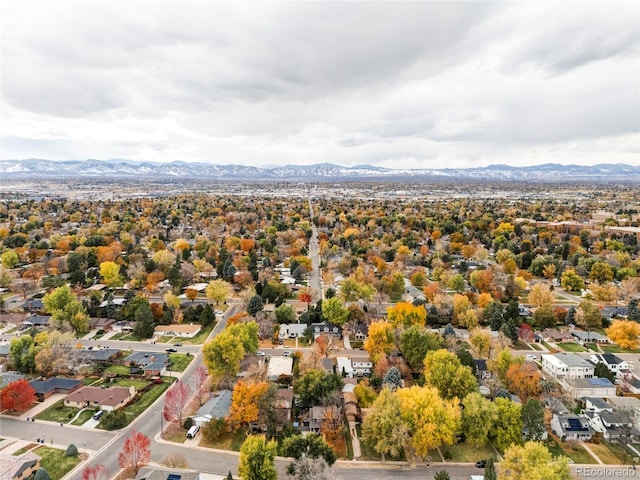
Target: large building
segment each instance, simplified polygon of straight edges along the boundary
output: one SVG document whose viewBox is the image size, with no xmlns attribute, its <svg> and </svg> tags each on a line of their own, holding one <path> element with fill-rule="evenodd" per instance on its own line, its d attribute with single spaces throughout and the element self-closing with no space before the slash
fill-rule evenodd
<svg viewBox="0 0 640 480">
<path fill-rule="evenodd" d="M 547 354 L 541 356 L 542 366 L 542 370 L 553 377 L 558 381 L 562 381 L 566 379 L 570 379 L 593 378 L 595 366 L 589 361 L 573 353 L 561 352 L 563 353 Z"/>
</svg>

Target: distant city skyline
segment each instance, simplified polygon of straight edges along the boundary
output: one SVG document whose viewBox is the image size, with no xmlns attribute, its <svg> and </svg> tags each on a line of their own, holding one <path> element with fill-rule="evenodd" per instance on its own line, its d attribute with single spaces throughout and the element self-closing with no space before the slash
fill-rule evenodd
<svg viewBox="0 0 640 480">
<path fill-rule="evenodd" d="M 500 164 L 524 166 L 552 163 L 587 165 L 603 163 L 640 164 L 640 3 L 634 1 L 546 2 L 244 2 L 38 1 L 4 2 L 0 8 L 1 111 L 0 160 L 38 158 L 53 160 L 113 159 L 161 162 L 179 161 L 268 167 L 328 162 L 344 166 L 369 165 L 391 168 L 464 168 Z"/>
</svg>

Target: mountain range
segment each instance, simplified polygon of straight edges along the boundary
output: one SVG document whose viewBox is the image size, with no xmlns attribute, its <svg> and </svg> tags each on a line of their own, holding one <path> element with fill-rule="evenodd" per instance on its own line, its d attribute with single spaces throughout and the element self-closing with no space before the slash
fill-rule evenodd
<svg viewBox="0 0 640 480">
<path fill-rule="evenodd" d="M 116 159 L 108 160 L 79 160 L 57 161 L 38 159 L 0 161 L 0 180 L 12 178 L 61 178 L 84 177 L 148 179 L 167 178 L 256 181 L 304 181 L 408 179 L 445 180 L 527 181 L 536 182 L 581 181 L 601 182 L 606 181 L 640 181 L 640 167 L 626 164 L 599 164 L 591 166 L 569 165 L 550 163 L 534 166 L 518 167 L 506 165 L 490 165 L 485 167 L 463 168 L 420 168 L 416 169 L 388 168 L 366 165 L 349 167 L 328 163 L 308 165 L 290 165 L 270 168 L 239 165 L 222 165 L 176 161 L 165 163 Z"/>
</svg>

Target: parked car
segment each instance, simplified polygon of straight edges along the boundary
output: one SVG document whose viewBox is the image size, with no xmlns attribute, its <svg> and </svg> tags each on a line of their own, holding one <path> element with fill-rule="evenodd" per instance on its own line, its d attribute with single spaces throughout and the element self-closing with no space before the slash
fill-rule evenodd
<svg viewBox="0 0 640 480">
<path fill-rule="evenodd" d="M 292 355 L 292 352 L 290 351 L 284 351 L 283 354 L 283 356 L 287 357 Z"/>
<path fill-rule="evenodd" d="M 537 357 L 535 355 L 531 354 L 527 354 L 525 357 L 527 361 L 531 361 L 533 362 L 537 361 Z"/>
<path fill-rule="evenodd" d="M 104 411 L 102 410 L 100 410 L 93 415 L 93 420 L 100 420 L 104 413 Z"/>
<path fill-rule="evenodd" d="M 195 425 L 191 427 L 190 428 L 187 433 L 187 438 L 194 438 L 197 434 L 200 428 L 199 426 Z"/>
<path fill-rule="evenodd" d="M 258 356 L 265 356 L 265 353 L 261 351 L 257 351 L 256 354 Z"/>
<path fill-rule="evenodd" d="M 481 468 L 485 468 L 487 463 L 486 460 L 481 460 L 477 462 L 476 463 L 476 467 Z"/>
<path fill-rule="evenodd" d="M 174 344 L 174 346 L 178 347 L 182 346 L 182 342 L 178 342 Z"/>
<path fill-rule="evenodd" d="M 166 351 L 168 353 L 176 353 L 177 351 L 177 349 L 173 348 L 167 348 Z"/>
</svg>

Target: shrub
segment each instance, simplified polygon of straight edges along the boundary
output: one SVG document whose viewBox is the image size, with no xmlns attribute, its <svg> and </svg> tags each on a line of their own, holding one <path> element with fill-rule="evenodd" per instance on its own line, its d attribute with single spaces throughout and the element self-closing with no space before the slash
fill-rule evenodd
<svg viewBox="0 0 640 480">
<path fill-rule="evenodd" d="M 183 428 L 187 430 L 191 428 L 193 425 L 193 420 L 191 417 L 187 417 L 184 421 L 183 424 Z"/>
<path fill-rule="evenodd" d="M 46 470 L 42 468 L 40 468 L 36 473 L 34 477 L 34 480 L 51 480 L 50 476 Z"/>
<path fill-rule="evenodd" d="M 72 457 L 74 457 L 78 455 L 78 451 L 76 446 L 73 444 L 69 444 L 65 452 L 65 456 Z"/>
</svg>

